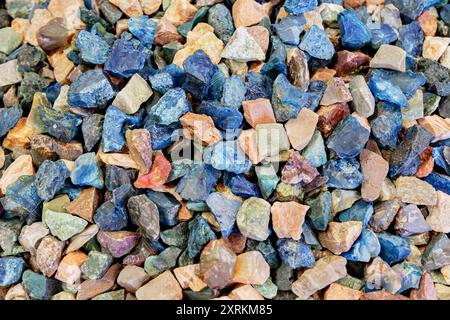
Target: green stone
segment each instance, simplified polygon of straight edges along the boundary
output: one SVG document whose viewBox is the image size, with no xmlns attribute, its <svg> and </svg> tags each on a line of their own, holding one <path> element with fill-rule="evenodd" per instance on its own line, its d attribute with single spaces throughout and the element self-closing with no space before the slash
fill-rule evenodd
<svg viewBox="0 0 450 320">
<path fill-rule="evenodd" d="M 52 235 L 56 236 L 58 238 L 62 241 L 68 240 L 68 239 L 84 230 L 88 223 L 88 222 L 81 218 L 65 213 L 47 210 L 45 214 L 45 218 L 44 221 L 50 230 Z"/>
<path fill-rule="evenodd" d="M 300 184 L 296 185 L 289 184 L 282 182 L 281 182 L 277 185 L 274 196 L 270 199 L 271 202 L 278 201 L 284 202 L 289 201 L 293 201 L 297 200 L 298 201 L 303 199 L 304 192 L 303 191 Z"/>
<path fill-rule="evenodd" d="M 125 298 L 125 290 L 123 289 L 119 289 L 121 290 L 112 291 L 101 294 L 94 297 L 90 300 L 124 300 Z"/>
<path fill-rule="evenodd" d="M 291 289 L 292 284 L 294 281 L 294 270 L 290 268 L 285 264 L 283 263 L 276 269 L 275 274 L 275 283 L 279 290 L 284 291 L 292 290 Z"/>
<path fill-rule="evenodd" d="M 61 292 L 56 294 L 51 297 L 51 300 L 75 300 L 75 296 L 74 294 L 70 292 L 63 291 Z"/>
<path fill-rule="evenodd" d="M 179 257 L 178 262 L 178 266 L 181 267 L 193 264 L 195 263 L 195 258 L 191 258 L 189 254 L 187 249 L 183 251 Z"/>
<path fill-rule="evenodd" d="M 429 92 L 425 92 L 423 97 L 424 111 L 424 115 L 427 116 L 431 115 L 438 107 L 441 100 L 441 97 L 435 94 Z"/>
<path fill-rule="evenodd" d="M 33 0 L 6 0 L 6 6 L 8 14 L 13 18 L 21 18 L 28 19 L 32 11 L 35 4 Z"/>
<path fill-rule="evenodd" d="M 200 291 L 195 292 L 189 289 L 183 291 L 183 296 L 188 300 L 209 300 L 218 297 L 220 293 L 219 290 L 206 287 Z"/>
<path fill-rule="evenodd" d="M 22 36 L 15 31 L 14 30 L 14 29 L 10 27 L 8 27 L 0 29 L 0 52 L 4 53 L 4 54 L 8 55 L 17 48 L 19 47 L 22 41 Z"/>
<path fill-rule="evenodd" d="M 157 256 L 151 256 L 146 259 L 144 265 L 145 270 L 151 277 L 155 277 L 164 271 L 173 269 L 177 264 L 177 260 L 182 251 L 180 248 L 174 247 L 169 247 L 163 251 Z"/>
<path fill-rule="evenodd" d="M 33 72 L 25 72 L 23 75 L 23 79 L 18 89 L 18 95 L 21 105 L 26 106 L 31 106 L 32 101 L 35 93 L 38 92 L 42 92 L 51 82 L 51 80 L 42 77 L 38 74 Z"/>
<path fill-rule="evenodd" d="M 278 289 L 278 287 L 274 284 L 270 278 L 263 284 L 261 285 L 254 285 L 254 287 L 261 295 L 267 299 L 271 299 L 276 296 Z"/>
<path fill-rule="evenodd" d="M 188 201 L 186 205 L 189 210 L 197 212 L 201 212 L 208 211 L 209 209 L 206 203 L 202 201 Z"/>
<path fill-rule="evenodd" d="M 324 141 L 320 131 L 316 130 L 313 135 L 309 143 L 306 148 L 302 150 L 301 155 L 310 162 L 313 167 L 319 167 L 323 165 L 327 162 L 327 155 L 325 149 Z"/>
<path fill-rule="evenodd" d="M 337 283 L 344 286 L 357 290 L 361 290 L 364 286 L 364 281 L 361 280 L 357 278 L 347 275 L 347 276 L 335 282 Z"/>
<path fill-rule="evenodd" d="M 188 223 L 186 222 L 182 222 L 173 228 L 169 229 L 166 230 L 160 233 L 161 240 L 166 244 L 170 246 L 175 246 L 180 248 L 184 248 L 187 246 L 188 238 Z"/>
<path fill-rule="evenodd" d="M 84 264 L 82 265 L 81 270 L 84 276 L 88 278 L 93 280 L 102 278 L 112 264 L 113 260 L 112 256 L 109 254 L 96 251 L 89 251 L 88 258 Z"/>
<path fill-rule="evenodd" d="M 269 229 L 270 211 L 271 205 L 266 201 L 260 198 L 252 197 L 243 202 L 243 203 L 237 214 L 236 219 L 238 227 L 241 233 L 249 238 L 260 241 L 264 241 L 269 235 Z"/>
<path fill-rule="evenodd" d="M 167 44 L 162 47 L 162 53 L 164 58 L 167 63 L 168 64 L 172 63 L 175 53 L 181 48 L 182 44 L 176 41 L 174 41 Z"/>
</svg>

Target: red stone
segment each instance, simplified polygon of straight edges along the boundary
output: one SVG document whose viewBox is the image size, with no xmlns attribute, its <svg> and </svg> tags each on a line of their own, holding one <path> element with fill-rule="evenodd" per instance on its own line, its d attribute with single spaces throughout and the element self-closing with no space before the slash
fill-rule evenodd
<svg viewBox="0 0 450 320">
<path fill-rule="evenodd" d="M 339 122 L 344 118 L 350 114 L 350 110 L 347 103 L 338 103 L 333 105 L 325 106 L 321 106 L 316 112 L 319 116 L 318 124 L 317 126 L 318 130 L 322 133 L 325 138 L 329 136 L 333 131 Z"/>
<path fill-rule="evenodd" d="M 427 147 L 419 156 L 419 158 L 421 162 L 415 174 L 416 177 L 421 178 L 428 176 L 433 170 L 434 164 L 434 159 L 432 156 L 433 147 Z"/>
<path fill-rule="evenodd" d="M 334 67 L 336 71 L 336 75 L 340 77 L 354 73 L 360 70 L 363 66 L 368 66 L 371 58 L 368 56 L 360 52 L 352 52 L 345 50 L 337 52 L 337 59 L 336 63 Z"/>
<path fill-rule="evenodd" d="M 171 165 L 169 161 L 164 157 L 163 153 L 158 152 L 154 157 L 151 169 L 149 173 L 143 175 L 139 175 L 137 179 L 134 183 L 135 188 L 144 188 L 155 189 L 159 188 L 164 185 L 168 178 L 171 170 Z"/>
</svg>

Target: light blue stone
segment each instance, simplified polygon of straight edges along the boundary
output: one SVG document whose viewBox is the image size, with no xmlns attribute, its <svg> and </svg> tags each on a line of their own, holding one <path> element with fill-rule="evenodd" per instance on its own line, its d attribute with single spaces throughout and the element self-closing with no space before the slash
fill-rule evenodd
<svg viewBox="0 0 450 320">
<path fill-rule="evenodd" d="M 406 97 L 400 88 L 389 81 L 379 77 L 373 76 L 369 80 L 368 85 L 371 91 L 378 100 L 385 101 L 394 105 L 401 107 L 410 107 Z"/>
<path fill-rule="evenodd" d="M 396 293 L 401 293 L 409 289 L 415 289 L 419 288 L 420 280 L 422 276 L 422 272 L 420 268 L 414 264 L 407 262 L 403 262 L 393 266 L 393 269 L 398 272 L 402 275 L 402 282 L 401 289 Z"/>
<path fill-rule="evenodd" d="M 348 9 L 338 14 L 338 20 L 339 26 L 341 33 L 341 43 L 343 47 L 353 50 L 359 49 L 370 43 L 371 39 L 371 34 L 369 30 L 365 24 L 361 21 L 353 9 Z"/>
<path fill-rule="evenodd" d="M 324 176 L 328 177 L 327 185 L 330 187 L 342 189 L 354 189 L 360 186 L 363 181 L 364 177 L 360 171 L 360 166 L 359 162 L 354 159 L 333 158 L 324 165 L 323 172 Z"/>
<path fill-rule="evenodd" d="M 0 259 L 0 286 L 5 287 L 9 286 L 16 283 L 20 281 L 23 272 L 25 267 L 25 262 L 22 258 L 14 257 L 4 257 Z"/>
<path fill-rule="evenodd" d="M 339 215 L 339 222 L 360 221 L 363 223 L 363 229 L 367 226 L 374 212 L 373 206 L 371 202 L 366 202 L 363 200 L 359 200 L 353 204 L 352 207 L 343 211 Z"/>
<path fill-rule="evenodd" d="M 104 38 L 96 34 L 89 32 L 85 30 L 81 30 L 77 37 L 75 45 L 79 49 L 81 58 L 86 62 L 93 64 L 104 64 L 107 60 L 111 52 L 111 48 L 104 39 Z"/>
<path fill-rule="evenodd" d="M 300 42 L 300 35 L 304 30 L 306 26 L 306 20 L 302 13 L 301 15 L 295 16 L 289 16 L 282 19 L 276 24 L 275 23 L 272 27 L 274 31 L 278 36 L 283 43 L 290 45 L 297 46 Z"/>
<path fill-rule="evenodd" d="M 183 89 L 179 88 L 169 89 L 151 109 L 149 115 L 152 118 L 158 123 L 164 125 L 169 125 L 173 123 L 178 122 L 180 117 L 186 113 L 192 111 L 192 108 L 187 100 L 186 95 Z"/>
<path fill-rule="evenodd" d="M 220 141 L 212 147 L 210 162 L 213 167 L 218 170 L 224 170 L 238 174 L 248 172 L 252 166 L 252 164 L 241 149 L 236 141 Z"/>
<path fill-rule="evenodd" d="M 90 186 L 102 189 L 104 185 L 103 173 L 99 165 L 97 157 L 94 152 L 89 152 L 91 153 L 86 153 L 78 157 L 75 161 L 75 166 L 71 174 L 71 180 L 73 184 L 83 186 Z"/>
<path fill-rule="evenodd" d="M 151 47 L 153 42 L 157 27 L 157 23 L 155 22 L 146 15 L 134 18 L 130 18 L 128 21 L 128 29 L 135 37 L 139 39 L 144 46 Z"/>
<path fill-rule="evenodd" d="M 240 201 L 236 200 L 230 199 L 218 192 L 214 192 L 209 195 L 206 201 L 207 205 L 211 210 L 220 226 L 221 231 L 223 236 L 226 237 L 230 234 L 235 224 L 236 218 L 237 213 L 242 204 Z"/>
<path fill-rule="evenodd" d="M 318 5 L 318 1 L 316 0 L 287 0 L 284 5 L 284 8 L 288 14 L 299 15 L 305 12 L 313 11 Z"/>
<path fill-rule="evenodd" d="M 335 50 L 333 45 L 328 37 L 327 33 L 314 24 L 305 34 L 299 47 L 302 50 L 307 52 L 311 56 L 318 59 L 329 60 L 334 56 Z"/>
<path fill-rule="evenodd" d="M 275 115 L 277 122 L 284 122 L 297 117 L 300 110 L 308 104 L 309 100 L 309 96 L 301 89 L 297 87 L 292 85 L 288 80 L 284 74 L 280 74 L 276 79 L 273 84 L 272 105 Z"/>
<path fill-rule="evenodd" d="M 380 244 L 376 235 L 372 230 L 368 229 L 363 229 L 362 233 L 352 246 L 352 247 L 348 252 L 342 253 L 343 257 L 350 261 L 365 262 L 369 262 L 371 258 L 375 258 L 379 255 L 381 248 Z"/>
<path fill-rule="evenodd" d="M 226 78 L 223 84 L 223 91 L 221 103 L 225 106 L 230 107 L 238 109 L 240 108 L 242 103 L 245 99 L 246 88 L 242 77 L 238 76 L 231 76 Z"/>
</svg>

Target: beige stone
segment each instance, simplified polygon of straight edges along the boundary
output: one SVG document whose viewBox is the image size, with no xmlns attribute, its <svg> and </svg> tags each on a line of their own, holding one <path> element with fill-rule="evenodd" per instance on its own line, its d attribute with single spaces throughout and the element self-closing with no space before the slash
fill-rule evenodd
<svg viewBox="0 0 450 320">
<path fill-rule="evenodd" d="M 86 254 L 80 251 L 75 251 L 66 255 L 61 261 L 56 272 L 55 279 L 70 285 L 75 283 L 80 280 L 82 272 L 81 271 L 81 266 L 85 263 L 88 258 Z"/>
<path fill-rule="evenodd" d="M 286 130 L 289 140 L 294 149 L 300 151 L 304 149 L 309 143 L 313 135 L 317 125 L 319 117 L 315 112 L 307 108 L 302 108 L 299 113 L 296 119 L 289 119 L 285 125 Z"/>
<path fill-rule="evenodd" d="M 118 276 L 117 280 L 117 284 L 119 285 L 128 291 L 133 293 L 137 290 L 151 278 L 145 271 L 142 267 L 140 267 L 133 265 L 126 265 L 121 271 Z"/>
<path fill-rule="evenodd" d="M 29 155 L 21 155 L 5 170 L 0 180 L 0 190 L 1 194 L 5 194 L 8 187 L 15 182 L 22 176 L 27 175 L 34 175 L 35 172 L 32 161 L 32 157 Z"/>
<path fill-rule="evenodd" d="M 177 27 L 189 21 L 193 18 L 195 14 L 198 10 L 195 6 L 191 4 L 189 0 L 171 0 L 170 5 L 165 12 L 164 18 L 168 19 L 171 23 Z"/>
<path fill-rule="evenodd" d="M 447 194 L 441 191 L 437 191 L 437 200 L 436 205 L 428 206 L 428 210 L 429 214 L 426 220 L 431 227 L 433 231 L 437 232 L 450 233 L 450 195 Z"/>
<path fill-rule="evenodd" d="M 166 271 L 157 277 L 153 279 L 143 286 L 139 288 L 136 292 L 136 298 L 139 300 L 182 300 L 182 290 L 178 282 L 174 276 L 171 271 Z"/>
<path fill-rule="evenodd" d="M 139 169 L 139 165 L 138 164 L 129 154 L 115 153 L 103 153 L 100 148 L 98 152 L 98 158 L 105 164 L 119 166 L 125 168 L 135 169 Z"/>
<path fill-rule="evenodd" d="M 328 106 L 334 104 L 339 103 L 343 103 L 352 101 L 352 96 L 343 79 L 336 77 L 331 80 L 327 83 L 327 87 L 321 100 L 320 105 Z"/>
<path fill-rule="evenodd" d="M 404 203 L 410 203 L 418 205 L 423 205 L 432 206 L 436 205 L 437 201 L 437 193 L 433 186 L 426 182 L 415 177 L 403 176 L 398 178 L 395 182 L 396 187 L 397 191 L 397 197 L 401 199 Z"/>
<path fill-rule="evenodd" d="M 142 104 L 146 101 L 152 96 L 153 92 L 146 80 L 142 78 L 139 74 L 134 74 L 125 86 L 116 96 L 112 103 L 115 106 L 124 112 L 128 114 L 133 114 L 137 112 Z"/>
<path fill-rule="evenodd" d="M 310 207 L 309 206 L 300 204 L 294 201 L 287 202 L 274 202 L 271 208 L 272 222 L 273 228 L 279 239 L 280 238 L 291 238 L 298 241 L 301 237 L 302 231 L 302 226 L 304 222 L 306 214 Z"/>
<path fill-rule="evenodd" d="M 450 45 L 450 38 L 448 37 L 436 37 L 426 36 L 424 42 L 422 56 L 427 59 L 433 60 L 434 61 L 438 61 Z"/>
<path fill-rule="evenodd" d="M 199 277 L 200 271 L 200 264 L 192 264 L 181 267 L 175 268 L 173 271 L 176 278 L 180 284 L 183 289 L 187 289 L 188 288 L 195 292 L 197 292 L 207 287 L 206 283 Z"/>
<path fill-rule="evenodd" d="M 215 126 L 213 120 L 210 116 L 188 112 L 180 118 L 180 122 L 184 129 L 185 135 L 195 141 L 202 143 L 203 145 L 207 145 L 214 144 L 222 140 L 222 136 L 219 130 Z"/>
<path fill-rule="evenodd" d="M 258 292 L 255 288 L 250 285 L 240 285 L 242 286 L 238 286 L 229 293 L 228 297 L 233 300 L 264 300 L 264 297 L 260 294 Z"/>
<path fill-rule="evenodd" d="M 85 28 L 85 24 L 81 21 L 80 16 L 80 8 L 84 8 L 84 0 L 51 0 L 48 6 L 48 10 L 49 10 L 53 17 L 58 17 L 63 18 L 64 24 L 68 30 L 72 30 L 73 29 L 80 30 Z"/>
<path fill-rule="evenodd" d="M 236 259 L 235 272 L 231 280 L 231 281 L 244 284 L 249 284 L 260 285 L 265 283 L 270 276 L 270 267 L 263 256 L 259 251 L 248 251 L 237 256 Z"/>
<path fill-rule="evenodd" d="M 349 251 L 353 244 L 357 239 L 361 233 L 362 229 L 362 221 L 349 221 L 347 222 L 330 222 L 326 232 L 320 232 L 318 237 L 321 245 L 337 255 L 340 255 L 341 253 Z"/>
<path fill-rule="evenodd" d="M 139 17 L 143 15 L 141 4 L 138 0 L 109 0 L 112 4 L 120 8 L 120 10 L 128 16 L 132 18 Z"/>
<path fill-rule="evenodd" d="M 361 171 L 364 177 L 363 183 L 361 187 L 361 196 L 363 200 L 368 201 L 375 201 L 380 195 L 382 187 L 383 182 L 386 177 L 389 170 L 389 165 L 387 161 L 381 156 L 367 149 L 363 149 L 360 154 Z"/>
<path fill-rule="evenodd" d="M 75 66 L 73 62 L 67 58 L 67 57 L 64 52 L 65 51 L 62 51 L 58 52 L 48 56 L 49 63 L 53 67 L 54 71 L 55 80 L 60 83 L 63 84 L 69 83 L 67 78 L 72 70 L 73 70 Z"/>
<path fill-rule="evenodd" d="M 422 118 L 418 120 L 418 123 L 426 129 L 435 136 L 434 142 L 445 140 L 450 138 L 450 118 L 443 118 L 436 114 L 435 115 L 427 116 Z"/>
<path fill-rule="evenodd" d="M 151 15 L 156 12 L 157 12 L 160 7 L 162 3 L 162 0 L 139 0 L 141 7 L 145 15 Z"/>
<path fill-rule="evenodd" d="M 22 79 L 22 75 L 18 72 L 17 67 L 18 66 L 17 59 L 14 59 L 2 64 L 0 64 L 0 87 L 11 85 L 17 83 L 19 83 Z"/>
<path fill-rule="evenodd" d="M 53 16 L 51 12 L 47 9 L 36 9 L 31 20 L 31 24 L 29 28 L 26 30 L 25 34 L 25 38 L 26 42 L 34 46 L 38 46 L 37 35 L 38 30 L 45 25 L 51 20 L 53 19 Z"/>
<path fill-rule="evenodd" d="M 236 28 L 243 26 L 251 26 L 259 23 L 263 18 L 267 16 L 263 6 L 257 2 L 253 0 L 238 0 L 233 3 L 232 9 L 232 15 L 234 23 Z"/>
<path fill-rule="evenodd" d="M 260 98 L 253 100 L 247 100 L 242 102 L 242 105 L 244 113 L 245 120 L 254 128 L 259 124 L 277 123 L 276 121 L 273 109 L 269 99 Z"/>
<path fill-rule="evenodd" d="M 370 62 L 370 67 L 375 68 L 388 69 L 396 71 L 405 72 L 406 70 L 406 52 L 402 48 L 392 45 L 385 44 L 380 47 L 375 55 Z"/>
</svg>

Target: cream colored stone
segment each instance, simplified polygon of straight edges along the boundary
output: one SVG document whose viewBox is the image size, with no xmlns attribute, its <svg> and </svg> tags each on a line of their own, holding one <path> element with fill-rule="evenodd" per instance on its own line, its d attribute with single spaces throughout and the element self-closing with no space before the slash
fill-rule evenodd
<svg viewBox="0 0 450 320">
<path fill-rule="evenodd" d="M 139 288 L 136 292 L 136 298 L 139 300 L 181 300 L 183 296 L 181 287 L 171 271 L 166 271 L 143 286 Z"/>
<path fill-rule="evenodd" d="M 438 61 L 450 45 L 450 38 L 448 37 L 436 37 L 426 36 L 424 42 L 422 56 L 427 59 L 433 60 L 434 61 Z"/>
<path fill-rule="evenodd" d="M 116 96 L 112 104 L 124 112 L 128 114 L 133 114 L 137 112 L 142 104 L 146 101 L 152 96 L 153 92 L 146 80 L 142 78 L 139 74 L 134 74 L 125 86 Z"/>
<path fill-rule="evenodd" d="M 237 256 L 236 259 L 235 272 L 231 280 L 231 281 L 244 284 L 249 284 L 260 285 L 265 283 L 270 276 L 270 267 L 266 261 L 263 255 L 258 251 L 248 251 Z"/>
<path fill-rule="evenodd" d="M 300 151 L 304 149 L 309 143 L 313 135 L 317 125 L 319 117 L 315 112 L 307 108 L 302 108 L 299 113 L 296 119 L 291 119 L 285 124 L 286 132 L 289 138 L 289 140 L 294 149 Z"/>
<path fill-rule="evenodd" d="M 447 194 L 441 191 L 437 191 L 437 200 L 436 205 L 428 206 L 428 210 L 429 214 L 426 220 L 431 227 L 433 231 L 437 232 L 450 233 L 450 195 Z"/>
<path fill-rule="evenodd" d="M 406 52 L 402 48 L 392 45 L 385 44 L 380 47 L 375 55 L 370 62 L 370 67 L 375 68 L 388 69 L 396 71 L 405 72 L 406 70 Z"/>
<path fill-rule="evenodd" d="M 31 155 L 21 155 L 5 170 L 0 180 L 0 188 L 1 194 L 5 195 L 7 187 L 16 182 L 21 176 L 28 175 L 34 175 L 35 171 L 33 166 L 32 159 Z"/>
<path fill-rule="evenodd" d="M 0 65 L 0 87 L 6 86 L 18 83 L 22 80 L 22 75 L 18 72 L 17 68 L 18 66 L 17 59 L 13 59 Z"/>
</svg>

